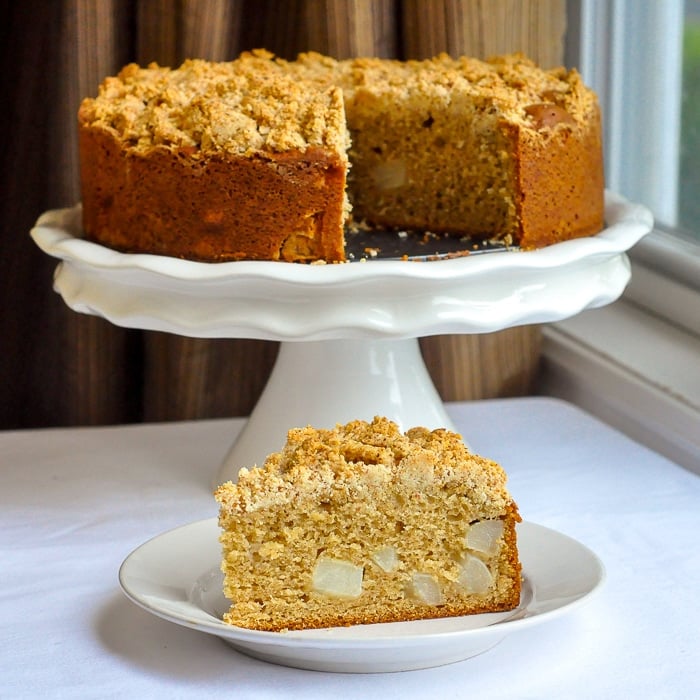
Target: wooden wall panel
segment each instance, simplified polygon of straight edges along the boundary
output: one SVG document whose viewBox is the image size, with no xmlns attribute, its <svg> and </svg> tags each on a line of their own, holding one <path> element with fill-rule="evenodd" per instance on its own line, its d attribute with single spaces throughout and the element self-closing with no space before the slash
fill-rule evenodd
<svg viewBox="0 0 700 700">
<path fill-rule="evenodd" d="M 454 55 L 465 54 L 485 58 L 492 55 L 516 51 L 522 51 L 547 68 L 560 65 L 563 60 L 563 45 L 566 27 L 565 3 L 560 0 L 499 0 L 493 3 L 477 0 L 403 0 L 403 43 L 406 56 L 413 58 L 426 58 L 443 51 Z"/>
<path fill-rule="evenodd" d="M 0 427 L 108 423 L 139 419 L 141 410 L 134 402 L 134 374 L 130 373 L 134 335 L 104 321 L 70 312 L 52 290 L 51 279 L 56 263 L 40 252 L 27 235 L 38 215 L 46 209 L 72 205 L 78 198 L 76 112 L 81 96 L 94 92 L 99 79 L 123 63 L 128 55 L 123 40 L 127 20 L 118 2 L 90 3 L 83 0 L 50 3 L 31 2 L 3 3 L 0 90 L 5 104 L 0 112 L 1 146 L 0 203 L 0 285 Z"/>
<path fill-rule="evenodd" d="M 396 57 L 398 53 L 399 35 L 397 8 L 396 0 L 328 0 L 324 2 L 315 2 L 311 0 L 305 3 L 304 21 L 307 27 L 308 39 L 308 48 L 340 59 L 358 56 Z"/>
</svg>

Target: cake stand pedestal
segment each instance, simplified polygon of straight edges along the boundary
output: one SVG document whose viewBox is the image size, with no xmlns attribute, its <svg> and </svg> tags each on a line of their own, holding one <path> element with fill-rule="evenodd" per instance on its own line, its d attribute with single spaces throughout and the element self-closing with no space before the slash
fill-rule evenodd
<svg viewBox="0 0 700 700">
<path fill-rule="evenodd" d="M 288 428 L 305 426 L 330 427 L 340 422 L 383 415 L 397 422 L 403 430 L 419 424 L 429 428 L 453 427 L 423 362 L 417 339 L 426 335 L 493 332 L 512 326 L 556 321 L 618 299 L 630 279 L 630 267 L 626 252 L 653 228 L 649 210 L 606 192 L 606 227 L 600 234 L 531 251 L 502 251 L 418 262 L 385 258 L 339 265 L 311 265 L 250 261 L 210 264 L 150 255 L 122 254 L 81 238 L 81 206 L 44 213 L 30 233 L 39 247 L 59 260 L 53 285 L 71 309 L 106 318 L 117 325 L 205 338 L 256 338 L 282 341 L 277 362 L 261 397 L 218 472 L 215 483 L 236 478 L 240 467 L 261 464 L 267 454 L 282 448 Z"/>
<path fill-rule="evenodd" d="M 244 429 L 234 444 L 227 458 L 226 476 L 231 477 L 241 465 L 259 464 L 261 444 L 282 446 L 288 427 L 311 425 L 318 427 L 327 427 L 357 419 L 371 420 L 375 415 L 386 416 L 406 428 L 418 425 L 434 428 L 439 427 L 454 428 L 423 361 L 417 338 L 393 340 L 333 340 L 302 342 L 283 342 L 271 375 Z"/>
</svg>

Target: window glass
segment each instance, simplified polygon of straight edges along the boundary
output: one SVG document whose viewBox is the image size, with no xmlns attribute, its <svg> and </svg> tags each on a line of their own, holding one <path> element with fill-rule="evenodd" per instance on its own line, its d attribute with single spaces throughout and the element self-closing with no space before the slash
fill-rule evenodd
<svg viewBox="0 0 700 700">
<path fill-rule="evenodd" d="M 686 0 L 683 45 L 681 119 L 680 178 L 679 185 L 678 220 L 679 228 L 685 233 L 692 235 L 694 239 L 700 241 L 700 0 Z"/>
</svg>

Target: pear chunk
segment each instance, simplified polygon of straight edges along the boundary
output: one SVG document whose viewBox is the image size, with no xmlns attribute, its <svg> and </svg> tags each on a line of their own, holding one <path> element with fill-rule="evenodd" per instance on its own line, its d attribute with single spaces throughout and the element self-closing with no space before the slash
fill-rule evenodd
<svg viewBox="0 0 700 700">
<path fill-rule="evenodd" d="M 399 561 L 398 555 L 395 548 L 387 545 L 375 551 L 371 556 L 372 560 L 384 571 L 388 573 L 393 571 L 398 567 Z"/>
<path fill-rule="evenodd" d="M 382 191 L 395 189 L 404 186 L 407 182 L 406 164 L 401 160 L 390 160 L 375 166 L 372 175 L 374 183 L 378 190 Z"/>
<path fill-rule="evenodd" d="M 348 561 L 328 558 L 318 558 L 314 568 L 312 578 L 312 587 L 314 591 L 330 597 L 347 598 L 357 598 L 362 594 L 363 567 L 355 565 Z"/>
<path fill-rule="evenodd" d="M 499 542 L 503 534 L 504 526 L 502 520 L 483 520 L 474 523 L 469 526 L 464 540 L 464 544 L 468 549 L 486 554 L 491 556 L 497 553 L 499 546 Z"/>
<path fill-rule="evenodd" d="M 443 604 L 443 596 L 438 582 L 434 576 L 424 573 L 414 573 L 411 578 L 406 587 L 406 593 L 407 597 L 415 601 L 434 606 Z"/>
<path fill-rule="evenodd" d="M 483 561 L 476 556 L 467 554 L 462 567 L 458 580 L 458 582 L 466 592 L 470 593 L 479 594 L 486 593 L 493 584 L 493 577 L 489 569 Z"/>
</svg>

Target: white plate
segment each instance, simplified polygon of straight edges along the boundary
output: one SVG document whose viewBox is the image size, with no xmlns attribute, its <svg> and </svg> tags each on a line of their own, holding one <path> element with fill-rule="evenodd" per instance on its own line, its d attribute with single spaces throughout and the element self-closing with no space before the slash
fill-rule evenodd
<svg viewBox="0 0 700 700">
<path fill-rule="evenodd" d="M 220 637 L 240 652 L 265 661 L 310 670 L 365 673 L 401 671 L 432 667 L 464 660 L 490 649 L 511 633 L 552 619 L 581 605 L 601 584 L 604 577 L 603 566 L 595 554 L 572 538 L 539 525 L 523 522 L 518 527 L 518 539 L 524 578 L 520 607 L 510 612 L 430 620 L 277 633 L 248 630 L 223 623 L 220 616 L 230 607 L 222 593 L 222 576 L 219 571 L 220 551 L 216 518 L 183 526 L 155 537 L 132 552 L 122 564 L 119 575 L 121 587 L 131 600 L 149 612 L 178 624 Z"/>
</svg>

